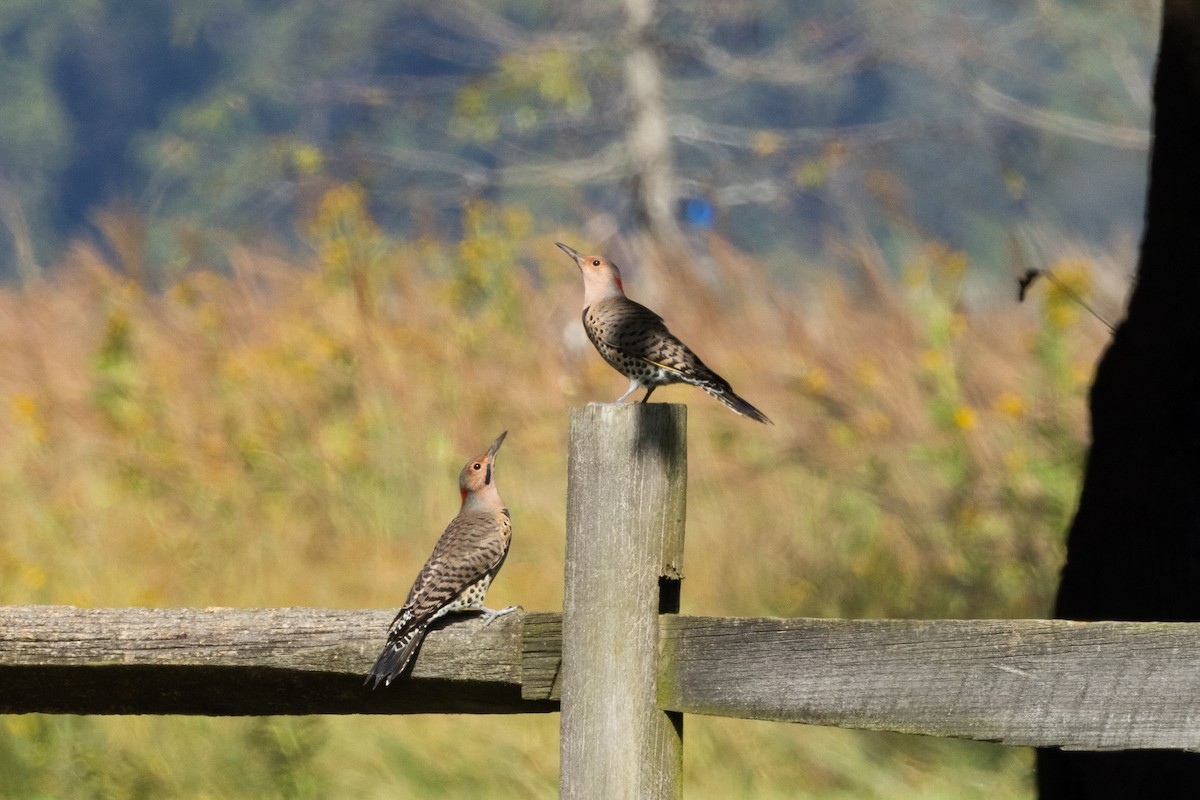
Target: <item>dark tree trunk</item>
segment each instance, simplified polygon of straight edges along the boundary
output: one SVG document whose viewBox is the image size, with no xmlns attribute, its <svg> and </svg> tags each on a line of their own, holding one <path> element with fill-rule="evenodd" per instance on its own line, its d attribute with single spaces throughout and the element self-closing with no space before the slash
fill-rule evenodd
<svg viewBox="0 0 1200 800">
<path fill-rule="evenodd" d="M 1092 442 L 1079 506 L 1069 534 L 1067 555 L 1055 611 L 1058 618 L 1081 619 L 1200 621 L 1200 248 L 1200 4 L 1192 0 L 1166 0 L 1154 92 L 1155 114 L 1146 225 L 1137 277 L 1127 316 L 1100 362 L 1091 394 Z M 1038 785 L 1041 798 L 1200 797 L 1200 754 L 1160 751 L 1098 753 L 1043 750 L 1038 752 Z"/>
</svg>

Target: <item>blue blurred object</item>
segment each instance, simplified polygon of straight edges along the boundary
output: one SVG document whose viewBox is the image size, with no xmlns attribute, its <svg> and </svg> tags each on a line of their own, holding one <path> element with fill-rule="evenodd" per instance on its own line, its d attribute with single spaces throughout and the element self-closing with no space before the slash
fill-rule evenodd
<svg viewBox="0 0 1200 800">
<path fill-rule="evenodd" d="M 715 223 L 716 215 L 715 206 L 705 198 L 687 198 L 682 201 L 682 217 L 687 224 L 694 227 L 704 229 L 711 229 Z"/>
</svg>

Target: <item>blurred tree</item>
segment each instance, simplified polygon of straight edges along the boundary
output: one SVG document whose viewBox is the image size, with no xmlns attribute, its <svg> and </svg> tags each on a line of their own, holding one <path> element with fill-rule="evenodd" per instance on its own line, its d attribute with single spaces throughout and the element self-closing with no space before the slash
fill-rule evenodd
<svg viewBox="0 0 1200 800">
<path fill-rule="evenodd" d="M 52 223 L 50 211 L 58 177 L 71 155 L 71 133 L 63 106 L 53 87 L 53 65 L 56 54 L 55 45 L 74 27 L 86 23 L 93 14 L 92 4 L 83 0 L 70 0 L 61 3 L 44 0 L 28 0 L 0 5 L 0 71 L 5 76 L 0 87 L 0 165 L 0 222 L 10 238 L 10 262 L 21 277 L 31 278 L 38 272 L 36 241 L 46 234 Z"/>
<path fill-rule="evenodd" d="M 139 0 L 118 3 L 21 1 L 0 11 L 0 52 L 10 77 L 0 95 L 0 217 L 26 270 L 112 198 L 125 196 L 148 217 L 146 241 L 161 265 L 212 229 L 301 240 L 294 227 L 331 181 L 363 184 L 374 216 L 392 233 L 456 233 L 464 203 L 477 197 L 524 205 L 546 225 L 592 220 L 585 234 L 596 241 L 639 228 L 677 249 L 681 234 L 714 231 L 792 275 L 798 257 L 826 255 L 830 236 L 869 240 L 894 268 L 894 244 L 929 235 L 944 239 L 986 268 L 1006 267 L 1005 240 L 1015 222 L 1101 243 L 1138 225 L 1146 92 L 1156 0 L 1086 4 L 1025 0 L 967 8 L 926 0 L 824 0 L 810 4 L 625 0 L 566 6 L 534 0 L 456 3 L 205 0 L 173 7 Z"/>
<path fill-rule="evenodd" d="M 625 82 L 631 113 L 627 136 L 630 166 L 633 175 L 635 215 L 641 226 L 655 243 L 681 255 L 685 245 L 675 214 L 676 190 L 669 120 L 664 98 L 663 80 L 658 51 L 654 41 L 655 0 L 623 0 L 626 19 L 627 52 L 625 56 Z"/>
</svg>

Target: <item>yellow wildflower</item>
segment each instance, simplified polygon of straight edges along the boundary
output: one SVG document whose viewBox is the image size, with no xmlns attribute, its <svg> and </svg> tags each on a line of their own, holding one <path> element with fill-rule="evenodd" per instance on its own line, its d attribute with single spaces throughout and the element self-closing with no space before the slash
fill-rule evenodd
<svg viewBox="0 0 1200 800">
<path fill-rule="evenodd" d="M 960 405 L 955 410 L 952 418 L 955 426 L 964 431 L 968 431 L 974 429 L 977 424 L 977 416 L 975 411 L 970 406 L 964 405 Z"/>
</svg>

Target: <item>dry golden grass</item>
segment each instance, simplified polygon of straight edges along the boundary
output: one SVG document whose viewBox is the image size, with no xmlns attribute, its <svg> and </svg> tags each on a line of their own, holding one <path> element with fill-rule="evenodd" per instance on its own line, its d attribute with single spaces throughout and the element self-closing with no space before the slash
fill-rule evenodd
<svg viewBox="0 0 1200 800">
<path fill-rule="evenodd" d="M 516 525 L 513 549 L 488 601 L 556 611 L 561 603 L 567 409 L 593 400 L 612 400 L 625 386 L 581 338 L 578 273 L 518 209 L 470 208 L 462 243 L 390 241 L 368 220 L 357 192 L 344 187 L 328 193 L 305 230 L 315 255 L 302 262 L 268 247 L 231 247 L 224 271 L 190 270 L 159 292 L 142 288 L 143 266 L 111 261 L 97 248 L 80 245 L 40 284 L 0 291 L 0 448 L 0 602 L 94 605 L 394 607 L 457 505 L 455 478 L 464 458 L 507 429 L 497 475 Z M 934 243 L 917 248 L 901 267 L 902 279 L 827 280 L 796 294 L 773 287 L 755 262 L 714 240 L 712 280 L 681 273 L 656 275 L 657 307 L 674 330 L 778 424 L 768 428 L 735 416 L 690 386 L 661 389 L 655 400 L 689 403 L 690 483 L 684 612 L 726 615 L 1023 617 L 1047 614 L 1077 485 L 1085 433 L 1084 391 L 1107 332 L 1046 286 L 1025 307 L 1003 302 L 975 311 L 958 302 L 967 259 Z M 557 718 L 112 719 L 9 717 L 0 728 L 0 782 L 12 796 L 554 796 L 557 770 Z M 1028 791 L 1029 754 L 992 746 L 719 719 L 688 719 L 684 774 L 688 797 L 1018 797 Z M 1085 292 L 1094 265 L 1075 259 L 1056 267 Z M 626 264 L 626 286 L 639 299 L 639 269 Z"/>
</svg>

